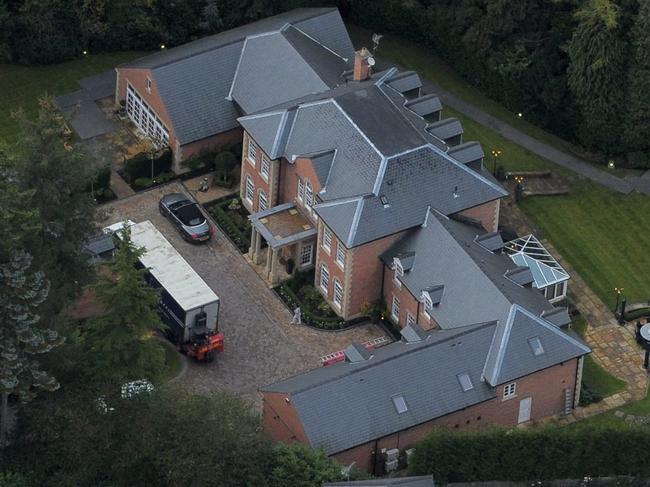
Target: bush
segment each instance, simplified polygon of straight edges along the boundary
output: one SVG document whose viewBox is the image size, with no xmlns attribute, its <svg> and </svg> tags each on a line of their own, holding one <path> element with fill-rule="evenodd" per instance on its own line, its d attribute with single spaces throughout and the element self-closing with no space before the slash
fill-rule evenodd
<svg viewBox="0 0 650 487">
<path fill-rule="evenodd" d="M 650 447 L 650 428 L 646 426 L 591 426 L 587 427 L 556 428 L 552 427 L 526 430 L 511 430 L 493 429 L 476 432 L 441 430 L 433 433 L 417 446 L 408 471 L 413 475 L 433 474 L 436 481 L 441 483 L 501 480 L 519 481 L 628 475 L 646 477 L 650 476 L 650 465 L 645 454 Z"/>
<path fill-rule="evenodd" d="M 135 183 L 136 180 L 140 178 L 147 178 L 151 179 L 151 159 L 149 155 L 143 152 L 138 154 L 132 158 L 127 160 L 124 167 L 124 171 L 126 174 L 129 181 Z M 162 173 L 167 173 L 171 172 L 172 160 L 172 154 L 169 149 L 165 149 L 158 157 L 154 158 L 153 167 L 154 165 L 154 178 Z"/>
<path fill-rule="evenodd" d="M 219 177 L 220 175 L 225 181 L 236 166 L 238 162 L 237 157 L 232 152 L 228 151 L 224 151 L 217 154 L 214 159 L 213 164 L 214 169 Z"/>
<path fill-rule="evenodd" d="M 650 169 L 650 154 L 643 152 L 631 152 L 627 154 L 627 167 L 635 169 Z"/>
<path fill-rule="evenodd" d="M 144 178 L 139 178 L 134 181 L 134 186 L 138 188 L 147 188 L 153 185 L 151 178 Z"/>
</svg>

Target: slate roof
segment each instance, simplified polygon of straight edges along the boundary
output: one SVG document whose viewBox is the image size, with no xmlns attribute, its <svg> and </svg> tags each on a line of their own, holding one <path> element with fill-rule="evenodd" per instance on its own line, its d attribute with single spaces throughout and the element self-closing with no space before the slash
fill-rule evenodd
<svg viewBox="0 0 650 487">
<path fill-rule="evenodd" d="M 493 386 L 499 385 L 568 360 L 590 353 L 591 349 L 578 338 L 566 333 L 557 327 L 517 305 L 513 305 L 509 312 L 507 319 L 500 322 L 497 326 L 493 344 L 487 358 L 483 375 L 486 381 Z M 530 341 L 533 338 L 537 338 L 541 344 L 543 352 L 537 356 L 531 349 Z"/>
<path fill-rule="evenodd" d="M 448 150 L 448 153 L 457 160 L 465 164 L 483 159 L 485 155 L 480 143 L 475 141 L 469 141 L 453 147 Z"/>
<path fill-rule="evenodd" d="M 238 103 L 244 113 L 252 113 L 314 93 L 326 91 L 346 80 L 342 75 L 351 65 L 342 58 L 307 36 L 301 31 L 292 26 L 288 26 L 279 31 L 247 38 L 244 43 L 229 95 Z"/>
<path fill-rule="evenodd" d="M 285 62 L 289 68 L 301 65 L 295 58 L 300 57 L 307 65 L 314 58 L 313 52 L 319 50 L 314 45 L 322 44 L 342 58 L 352 60 L 355 52 L 337 9 L 329 8 L 313 9 L 298 9 L 268 18 L 151 55 L 119 66 L 120 69 L 141 68 L 150 69 L 170 117 L 178 139 L 184 144 L 235 128 L 239 114 L 235 105 L 228 98 L 239 61 L 247 37 L 284 30 L 282 45 L 285 53 L 296 51 L 298 55 L 275 57 L 276 62 Z M 303 64 L 295 81 L 295 89 L 291 92 L 289 84 L 283 88 L 295 96 L 304 96 L 315 86 L 314 81 L 302 79 L 310 72 Z M 263 91 L 251 93 L 251 106 L 259 106 L 262 102 L 274 105 L 282 102 L 283 98 L 275 100 Z M 323 65 L 312 69 L 328 71 L 329 61 L 333 54 L 321 56 Z M 253 53 L 249 62 L 258 58 Z M 288 23 L 296 29 L 287 29 Z M 285 35 L 293 39 L 291 44 Z M 249 82 L 254 83 L 259 76 Z M 275 83 L 282 81 L 276 78 Z"/>
<path fill-rule="evenodd" d="M 463 130 L 462 126 L 457 118 L 452 117 L 435 122 L 427 126 L 426 130 L 441 140 L 445 140 L 462 134 Z"/>
<path fill-rule="evenodd" d="M 400 341 L 375 350 L 369 359 L 354 363 L 342 362 L 310 371 L 265 387 L 262 391 L 289 394 L 311 446 L 322 447 L 330 455 L 496 397 L 494 385 L 518 378 L 588 353 L 590 349 L 579 340 L 515 305 L 511 309 L 508 320 L 471 325 L 449 330 L 431 330 L 423 340 L 410 342 Z M 537 336 L 545 351 L 540 355 L 535 355 L 528 341 Z M 408 410 L 399 414 L 393 402 L 393 397 L 402 396 Z M 459 377 L 466 374 L 470 382 L 462 386 Z"/>
<path fill-rule="evenodd" d="M 439 304 L 432 309 L 432 316 L 441 328 L 451 328 L 469 323 L 490 320 L 506 320 L 512 304 L 518 304 L 538 315 L 555 309 L 537 289 L 523 287 L 507 277 L 505 273 L 518 268 L 506 254 L 490 252 L 477 241 L 477 236 L 486 235 L 485 231 L 469 224 L 448 218 L 434 211 L 429 211 L 425 224 L 410 231 L 381 256 L 383 261 L 390 266 L 395 255 L 411 252 L 415 254 L 412 268 L 399 279 L 410 292 L 419 299 L 423 290 L 428 290 L 435 286 L 444 285 L 444 291 Z"/>
<path fill-rule="evenodd" d="M 422 117 L 425 117 L 442 110 L 442 105 L 437 95 L 433 94 L 429 94 L 416 98 L 405 103 L 405 107 Z"/>
<path fill-rule="evenodd" d="M 344 482 L 326 483 L 321 487 L 390 487 L 394 486 L 405 487 L 434 487 L 434 478 L 430 475 L 428 476 L 406 477 L 353 481 Z"/>
<path fill-rule="evenodd" d="M 323 447 L 327 454 L 332 454 L 492 398 L 495 394 L 492 388 L 480 379 L 484 362 L 497 324 L 489 323 L 454 330 L 430 332 L 426 340 L 413 343 L 397 342 L 375 350 L 371 359 L 356 363 L 342 362 L 287 379 L 265 387 L 263 391 L 289 393 L 312 447 Z M 472 390 L 463 393 L 457 377 L 461 373 L 468 373 L 474 385 Z M 403 395 L 408 409 L 405 413 L 398 414 L 392 400 L 395 395 Z"/>
</svg>

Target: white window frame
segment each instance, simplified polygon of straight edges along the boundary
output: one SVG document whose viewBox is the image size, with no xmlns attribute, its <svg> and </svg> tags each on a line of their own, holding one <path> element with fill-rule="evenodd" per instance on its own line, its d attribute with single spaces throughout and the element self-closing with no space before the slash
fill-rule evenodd
<svg viewBox="0 0 650 487">
<path fill-rule="evenodd" d="M 258 147 L 255 141 L 249 136 L 248 139 L 247 150 L 246 152 L 247 158 L 250 164 L 254 167 L 256 166 L 256 160 Z"/>
<path fill-rule="evenodd" d="M 517 383 L 515 382 L 511 383 L 504 386 L 503 391 L 503 400 L 506 400 L 511 399 L 517 396 L 517 391 L 516 389 Z"/>
<path fill-rule="evenodd" d="M 313 243 L 309 243 L 307 244 L 303 244 L 301 248 L 301 255 L 300 257 L 301 267 L 310 266 L 313 262 Z M 308 254 L 308 260 L 305 260 L 305 258 Z M 308 250 L 307 254 L 305 251 L 308 249 Z"/>
<path fill-rule="evenodd" d="M 139 131 L 147 137 L 154 141 L 159 141 L 164 145 L 169 145 L 169 132 L 166 126 L 162 122 L 153 109 L 147 104 L 133 87 L 127 83 L 126 108 L 129 119 L 135 124 Z"/>
<path fill-rule="evenodd" d="M 343 301 L 344 291 L 343 287 L 340 281 L 335 278 L 334 281 L 334 291 L 333 302 L 336 307 L 340 310 L 342 306 Z"/>
<path fill-rule="evenodd" d="M 266 193 L 262 190 L 260 190 L 258 196 L 258 211 L 262 211 L 268 209 L 268 201 Z"/>
<path fill-rule="evenodd" d="M 433 307 L 433 304 L 429 296 L 425 295 L 423 297 L 423 312 L 424 314 L 427 319 L 431 319 L 431 315 Z"/>
<path fill-rule="evenodd" d="M 399 324 L 400 302 L 399 298 L 395 295 L 393 295 L 392 303 L 391 308 L 391 317 L 395 322 L 395 323 Z"/>
<path fill-rule="evenodd" d="M 406 319 L 406 324 L 407 326 L 416 324 L 416 321 L 414 316 L 408 311 L 407 310 Z"/>
<path fill-rule="evenodd" d="M 261 157 L 260 175 L 264 178 L 264 180 L 268 182 L 270 174 L 270 161 L 268 157 L 263 153 Z"/>
<path fill-rule="evenodd" d="M 339 241 L 337 241 L 336 255 L 335 259 L 337 264 L 341 269 L 345 269 L 346 250 L 342 243 Z"/>
<path fill-rule="evenodd" d="M 246 175 L 245 182 L 245 199 L 251 206 L 252 207 L 254 199 L 255 191 L 255 185 L 253 180 L 251 176 L 250 175 Z"/>
<path fill-rule="evenodd" d="M 314 202 L 314 196 L 313 187 L 310 181 L 308 180 L 304 180 L 305 191 L 304 204 L 307 209 L 311 212 L 312 210 L 312 206 Z"/>
<path fill-rule="evenodd" d="M 152 88 L 152 81 L 150 77 L 147 77 L 146 80 L 146 89 L 149 94 L 151 94 Z"/>
<path fill-rule="evenodd" d="M 395 286 L 400 289 L 402 288 L 402 284 L 399 278 L 399 274 L 397 266 L 396 265 L 393 271 L 393 281 Z"/>
<path fill-rule="evenodd" d="M 562 281 L 555 284 L 550 285 L 544 288 L 544 295 L 546 299 L 550 302 L 557 301 L 564 298 L 566 295 L 566 287 L 567 281 Z M 552 294 L 553 295 L 549 296 L 549 292 L 552 288 Z"/>
<path fill-rule="evenodd" d="M 321 246 L 328 255 L 330 255 L 332 243 L 332 232 L 327 227 L 323 227 L 323 237 Z"/>
<path fill-rule="evenodd" d="M 320 272 L 319 286 L 323 292 L 324 291 L 326 295 L 328 295 L 329 289 L 329 270 L 327 264 L 324 263 L 321 265 Z"/>
<path fill-rule="evenodd" d="M 298 201 L 303 202 L 305 189 L 304 184 L 301 178 L 298 178 L 298 182 L 297 197 Z"/>
</svg>

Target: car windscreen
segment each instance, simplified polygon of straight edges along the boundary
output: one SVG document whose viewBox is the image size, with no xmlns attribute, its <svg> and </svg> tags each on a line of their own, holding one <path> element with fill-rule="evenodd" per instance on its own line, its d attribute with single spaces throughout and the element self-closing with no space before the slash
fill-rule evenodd
<svg viewBox="0 0 650 487">
<path fill-rule="evenodd" d="M 175 214 L 184 225 L 191 226 L 195 226 L 204 223 L 205 219 L 203 215 L 198 208 L 198 205 L 194 203 L 182 206 L 174 211 Z"/>
</svg>

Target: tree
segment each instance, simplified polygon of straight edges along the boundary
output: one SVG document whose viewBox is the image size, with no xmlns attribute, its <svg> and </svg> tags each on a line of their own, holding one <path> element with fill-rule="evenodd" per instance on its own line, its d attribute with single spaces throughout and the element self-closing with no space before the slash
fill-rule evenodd
<svg viewBox="0 0 650 487">
<path fill-rule="evenodd" d="M 53 391 L 59 387 L 58 382 L 42 368 L 36 357 L 49 351 L 63 342 L 55 331 L 42 327 L 37 309 L 48 295 L 49 285 L 42 272 L 34 268 L 32 256 L 23 248 L 31 233 L 38 228 L 37 212 L 30 208 L 31 193 L 20 191 L 16 183 L 17 178 L 9 158 L 4 151 L 0 149 L 0 232 L 5 237 L 0 244 L 0 390 L 2 397 L 2 405 L 0 421 L 0 448 L 5 447 L 8 424 L 8 399 L 11 394 L 16 394 L 24 402 L 31 400 L 38 389 Z"/>
<path fill-rule="evenodd" d="M 21 184 L 33 194 L 30 205 L 38 210 L 41 226 L 29 249 L 51 280 L 53 292 L 49 300 L 50 304 L 64 303 L 68 297 L 75 295 L 92 274 L 88 256 L 83 250 L 83 246 L 97 230 L 96 207 L 89 189 L 96 178 L 97 170 L 92 161 L 85 157 L 79 145 L 74 142 L 68 125 L 51 98 L 43 98 L 39 100 L 40 106 L 38 117 L 34 120 L 28 119 L 22 111 L 16 115 L 21 127 L 21 135 L 18 147 L 18 166 Z"/>
<path fill-rule="evenodd" d="M 203 8 L 201 18 L 201 25 L 202 29 L 209 33 L 214 33 L 219 31 L 223 25 L 223 20 L 219 6 L 219 0 L 206 0 L 206 4 Z"/>
<path fill-rule="evenodd" d="M 612 153 L 619 149 L 622 119 L 622 109 L 625 104 L 624 90 L 620 87 L 623 74 L 625 70 L 626 46 L 619 24 L 620 8 L 610 0 L 589 0 L 577 12 L 578 23 L 567 49 L 570 59 L 568 83 L 580 113 L 578 135 L 582 143 L 588 148 L 598 148 Z"/>
<path fill-rule="evenodd" d="M 624 137 L 631 151 L 650 151 L 650 100 L 647 95 L 650 91 L 650 2 L 642 0 L 632 32 L 633 61 L 628 75 L 629 83 L 627 101 L 629 106 L 626 120 Z"/>
<path fill-rule="evenodd" d="M 113 262 L 108 267 L 106 272 L 101 272 L 97 282 L 94 287 L 94 291 L 106 309 L 106 314 L 90 321 L 87 326 L 83 340 L 86 351 L 87 359 L 84 366 L 92 378 L 113 385 L 144 378 L 156 379 L 164 366 L 164 347 L 154 336 L 153 331 L 165 329 L 156 311 L 159 298 L 158 292 L 148 285 L 145 279 L 147 268 L 135 268 L 144 249 L 136 247 L 131 240 L 129 228 L 124 228 L 121 232 L 121 240 Z"/>
<path fill-rule="evenodd" d="M 111 411 L 103 412 L 96 407 L 96 398 L 84 388 L 77 390 L 62 390 L 55 401 L 41 401 L 22 415 L 16 440 L 16 452 L 7 466 L 14 472 L 32 470 L 33 485 L 56 486 L 113 486 L 132 485 L 209 487 L 214 486 L 230 487 L 247 486 L 265 487 L 273 458 L 270 443 L 262 431 L 259 417 L 247 403 L 231 394 L 193 395 L 186 390 L 163 387 L 153 392 L 127 398 L 114 395 L 105 399 Z"/>
<path fill-rule="evenodd" d="M 290 485 L 294 487 L 321 487 L 323 483 L 341 481 L 346 480 L 342 473 L 340 464 L 328 457 L 322 449 L 316 450 L 300 444 L 288 445 L 280 443 L 274 447 L 273 469 L 270 476 L 269 487 L 282 487 Z"/>
</svg>

